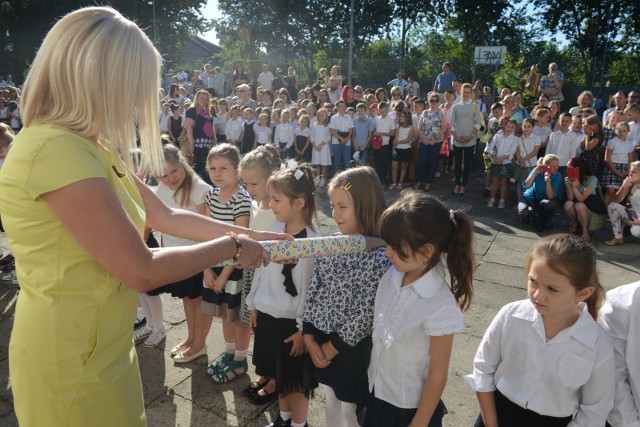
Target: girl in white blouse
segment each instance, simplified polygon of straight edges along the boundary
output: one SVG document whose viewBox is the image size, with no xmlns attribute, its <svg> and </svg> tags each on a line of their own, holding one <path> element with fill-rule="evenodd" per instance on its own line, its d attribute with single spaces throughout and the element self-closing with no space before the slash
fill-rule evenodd
<svg viewBox="0 0 640 427">
<path fill-rule="evenodd" d="M 465 378 L 477 394 L 481 412 L 475 427 L 519 426 L 524 427 L 544 426 L 604 427 L 607 415 L 613 406 L 614 382 L 614 361 L 611 343 L 595 321 L 604 298 L 604 291 L 599 282 L 596 270 L 596 252 L 592 246 L 577 236 L 566 234 L 547 236 L 538 242 L 529 256 L 526 267 L 528 299 L 511 303 L 502 308 L 485 333 L 475 357 L 473 373 Z"/>
<path fill-rule="evenodd" d="M 381 278 L 375 299 L 372 354 L 368 375 L 370 395 L 364 411 L 364 427 L 413 426 L 441 426 L 446 409 L 441 398 L 447 379 L 454 334 L 463 330 L 462 310 L 469 306 L 472 294 L 472 276 L 475 266 L 473 254 L 471 221 L 465 213 L 448 209 L 437 199 L 422 193 L 412 192 L 405 194 L 382 214 L 379 224 L 380 236 L 387 244 L 386 252 L 393 265 Z M 451 286 L 447 283 L 445 269 L 440 256 L 446 252 L 447 265 L 451 279 Z"/>
</svg>

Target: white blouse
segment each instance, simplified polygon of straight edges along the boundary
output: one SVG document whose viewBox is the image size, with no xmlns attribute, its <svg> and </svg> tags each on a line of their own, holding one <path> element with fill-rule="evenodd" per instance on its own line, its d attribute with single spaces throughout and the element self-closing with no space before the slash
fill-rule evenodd
<svg viewBox="0 0 640 427">
<path fill-rule="evenodd" d="M 555 417 L 567 417 L 577 412 L 569 427 L 602 427 L 605 423 L 606 417 L 613 406 L 614 376 L 614 363 L 612 346 L 606 335 L 589 314 L 586 304 L 580 303 L 582 312 L 575 324 L 561 331 L 552 340 L 547 340 L 542 317 L 528 299 L 509 303 L 500 310 L 486 331 L 475 356 L 473 373 L 464 378 L 475 392 L 491 392 L 497 389 L 506 397 L 517 405 L 543 415 Z"/>
<path fill-rule="evenodd" d="M 618 287 L 607 292 L 605 304 L 600 311 L 599 322 L 603 329 L 608 333 L 613 345 L 615 365 L 615 384 L 614 407 L 607 418 L 612 427 L 640 427 L 640 281 L 634 283 Z"/>
<path fill-rule="evenodd" d="M 461 310 L 446 281 L 444 266 L 440 263 L 413 283 L 401 287 L 404 274 L 391 267 L 381 278 L 375 300 L 373 335 L 373 345 L 368 375 L 370 391 L 375 388 L 375 396 L 397 407 L 409 409 L 418 407 L 424 385 L 429 369 L 431 336 L 441 336 L 463 331 L 463 318 Z"/>
</svg>

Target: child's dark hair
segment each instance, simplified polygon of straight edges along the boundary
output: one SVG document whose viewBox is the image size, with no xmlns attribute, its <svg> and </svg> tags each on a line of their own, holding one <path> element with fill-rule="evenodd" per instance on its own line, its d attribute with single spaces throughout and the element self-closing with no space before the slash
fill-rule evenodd
<svg viewBox="0 0 640 427">
<path fill-rule="evenodd" d="M 252 169 L 254 168 L 259 170 L 265 178 L 267 178 L 280 168 L 279 154 L 276 148 L 270 144 L 264 144 L 244 155 L 240 163 L 240 170 L 243 171 L 247 169 Z"/>
<path fill-rule="evenodd" d="M 525 271 L 527 276 L 534 260 L 542 259 L 547 267 L 555 272 L 568 278 L 572 286 L 578 291 L 592 286 L 595 290 L 585 301 L 592 318 L 597 319 L 599 310 L 604 301 L 605 292 L 599 281 L 596 267 L 597 255 L 594 247 L 577 236 L 569 234 L 555 234 L 538 240 L 527 259 Z"/>
<path fill-rule="evenodd" d="M 294 168 L 290 168 L 282 169 L 271 176 L 268 182 L 268 186 L 283 194 L 292 201 L 297 198 L 301 198 L 305 201 L 304 213 L 305 221 L 311 228 L 315 228 L 314 223 L 318 222 L 315 202 L 313 168 L 309 164 L 303 163 Z"/>
<path fill-rule="evenodd" d="M 361 166 L 348 169 L 334 176 L 329 183 L 328 190 L 342 189 L 348 192 L 353 200 L 355 213 L 361 233 L 366 236 L 378 236 L 378 231 L 377 226 L 380 216 L 387 206 L 383 189 L 377 174 L 374 169 L 368 166 Z"/>
<path fill-rule="evenodd" d="M 535 127 L 536 124 L 534 119 L 529 117 L 528 117 L 523 120 L 523 123 L 527 123 L 531 125 L 533 127 Z"/>
<path fill-rule="evenodd" d="M 471 219 L 461 210 L 451 211 L 435 197 L 409 190 L 403 193 L 401 197 L 382 214 L 378 226 L 380 237 L 397 252 L 401 259 L 406 260 L 410 253 L 417 253 L 424 245 L 431 244 L 435 251 L 425 267 L 425 272 L 436 266 L 440 260 L 442 253 L 446 253 L 446 261 L 451 279 L 451 289 L 462 310 L 466 310 L 470 305 L 473 293 L 473 276 L 476 266 L 473 251 L 473 236 Z"/>
<path fill-rule="evenodd" d="M 499 102 L 495 102 L 497 103 L 492 104 L 491 108 L 491 112 L 492 111 L 499 109 L 503 109 L 503 105 Z"/>
<path fill-rule="evenodd" d="M 234 168 L 238 168 L 240 161 L 240 152 L 238 148 L 234 145 L 227 143 L 221 143 L 211 148 L 208 154 L 207 159 L 207 163 L 213 158 L 221 157 L 226 158 L 230 161 Z"/>
<path fill-rule="evenodd" d="M 5 123 L 0 122 L 0 148 L 4 148 L 8 147 L 12 144 L 15 134 L 13 130 L 10 126 Z"/>
</svg>

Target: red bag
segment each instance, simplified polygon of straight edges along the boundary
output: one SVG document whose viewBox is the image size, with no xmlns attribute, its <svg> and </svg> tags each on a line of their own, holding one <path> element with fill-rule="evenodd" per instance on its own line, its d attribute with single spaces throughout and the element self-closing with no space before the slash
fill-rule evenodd
<svg viewBox="0 0 640 427">
<path fill-rule="evenodd" d="M 378 135 L 373 135 L 372 138 L 372 147 L 377 150 L 381 148 L 383 140 L 382 141 L 382 136 Z"/>
<path fill-rule="evenodd" d="M 439 154 L 446 157 L 449 157 L 450 153 L 450 150 L 449 143 L 448 139 L 445 139 L 442 144 Z"/>
</svg>

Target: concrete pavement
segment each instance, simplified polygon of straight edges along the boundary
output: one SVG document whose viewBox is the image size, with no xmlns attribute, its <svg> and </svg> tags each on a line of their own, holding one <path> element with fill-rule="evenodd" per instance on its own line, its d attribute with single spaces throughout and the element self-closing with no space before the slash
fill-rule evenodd
<svg viewBox="0 0 640 427">
<path fill-rule="evenodd" d="M 486 208 L 486 199 L 481 199 L 482 183 L 472 178 L 465 197 L 451 194 L 452 185 L 449 175 L 444 175 L 433 187 L 432 194 L 438 197 L 451 208 L 465 210 L 473 218 L 475 235 L 474 250 L 478 266 L 474 279 L 475 294 L 471 307 L 465 314 L 465 332 L 456 336 L 448 380 L 443 399 L 450 413 L 442 420 L 445 426 L 472 426 L 478 412 L 476 397 L 463 380 L 463 376 L 471 371 L 474 354 L 484 331 L 499 309 L 506 303 L 527 297 L 523 267 L 526 255 L 539 236 L 530 228 L 521 224 L 516 214 L 509 209 Z M 193 363 L 175 366 L 167 351 L 182 339 L 186 328 L 181 301 L 163 295 L 167 340 L 157 348 L 149 349 L 137 346 L 149 426 L 265 426 L 278 415 L 275 402 L 262 408 L 251 405 L 242 396 L 241 391 L 249 382 L 249 377 L 245 376 L 227 385 L 216 385 L 206 374 L 206 360 L 202 358 Z M 591 233 L 599 258 L 598 267 L 601 281 L 607 289 L 639 280 L 640 270 L 640 241 L 631 237 L 626 237 L 628 244 L 612 247 L 605 246 L 603 242 L 611 237 L 610 227 Z M 19 288 L 7 282 L 0 282 L 0 425 L 7 427 L 17 426 L 8 379 L 8 342 L 13 320 L 15 301 Z M 319 217 L 322 234 L 326 236 L 337 229 L 330 216 L 330 208 L 325 189 L 318 192 Z M 310 405 L 309 425 L 315 427 L 324 426 L 324 396 L 319 388 Z M 208 356 L 211 360 L 224 350 L 220 322 L 215 320 L 208 341 Z M 562 216 L 555 216 L 555 232 L 567 231 L 566 219 Z M 399 193 L 392 190 L 385 190 L 389 201 L 395 200 Z"/>
</svg>

